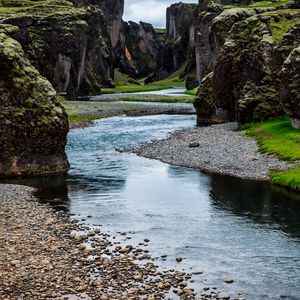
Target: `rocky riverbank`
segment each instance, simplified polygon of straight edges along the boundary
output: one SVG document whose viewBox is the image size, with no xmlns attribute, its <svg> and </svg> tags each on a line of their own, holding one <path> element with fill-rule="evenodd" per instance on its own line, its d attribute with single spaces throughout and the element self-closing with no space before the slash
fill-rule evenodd
<svg viewBox="0 0 300 300">
<path fill-rule="evenodd" d="M 97 101 L 68 101 L 64 103 L 64 105 L 68 113 L 71 128 L 82 127 L 90 124 L 93 120 L 102 118 L 115 116 L 119 115 L 136 116 L 150 115 L 165 114 L 195 114 L 195 111 L 191 103 L 179 103 L 175 104 L 169 103 L 161 103 L 139 102 L 131 102 L 113 101 L 109 102 L 108 101 Z M 112 96 L 111 99 L 115 99 Z"/>
<path fill-rule="evenodd" d="M 99 299 L 103 300 L 110 299 L 126 300 L 131 299 L 203 299 L 208 297 L 218 299 L 229 299 L 229 296 L 207 287 L 202 292 L 202 296 L 196 296 L 193 289 L 188 288 L 189 282 L 196 274 L 189 274 L 183 271 L 167 270 L 160 270 L 148 253 L 147 246 L 150 241 L 146 239 L 136 246 L 129 244 L 127 238 L 121 235 L 124 241 L 120 242 L 115 236 L 111 236 L 102 231 L 101 227 L 85 225 L 74 220 L 67 214 L 53 211 L 50 207 L 38 203 L 33 195 L 34 190 L 28 187 L 13 185 L 0 185 L 0 298 L 4 300 L 29 299 L 48 299 Z M 179 262 L 180 258 L 174 258 L 174 263 Z"/>
<path fill-rule="evenodd" d="M 235 176 L 247 179 L 262 180 L 269 180 L 269 170 L 287 170 L 291 165 L 286 162 L 280 160 L 275 156 L 259 152 L 257 143 L 253 138 L 247 137 L 243 131 L 237 131 L 237 123 L 225 123 L 227 124 L 214 125 L 206 127 L 200 127 L 176 132 L 166 139 L 143 145 L 137 148 L 131 149 L 134 153 L 148 158 L 157 159 L 170 164 L 188 167 L 204 171 L 221 174 Z"/>
</svg>

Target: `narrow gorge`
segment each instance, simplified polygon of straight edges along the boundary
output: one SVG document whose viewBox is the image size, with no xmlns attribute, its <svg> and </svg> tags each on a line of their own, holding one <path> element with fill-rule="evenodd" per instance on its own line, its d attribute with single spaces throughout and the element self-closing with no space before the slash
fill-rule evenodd
<svg viewBox="0 0 300 300">
<path fill-rule="evenodd" d="M 300 0 L 193 0 L 176 3 L 164 0 L 0 0 L 0 300 L 202 300 L 206 299 L 225 300 L 300 299 L 300 79 Z"/>
</svg>

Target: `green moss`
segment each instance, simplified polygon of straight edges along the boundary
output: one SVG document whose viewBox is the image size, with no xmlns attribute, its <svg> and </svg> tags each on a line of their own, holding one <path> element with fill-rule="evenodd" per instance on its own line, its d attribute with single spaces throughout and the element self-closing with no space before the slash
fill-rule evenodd
<svg viewBox="0 0 300 300">
<path fill-rule="evenodd" d="M 223 6 L 227 7 L 233 7 L 250 8 L 263 8 L 272 7 L 272 8 L 281 6 L 286 5 L 292 2 L 291 0 L 282 0 L 274 1 L 265 0 L 261 1 L 256 1 L 251 3 L 247 5 L 243 4 L 238 4 L 226 5 Z"/>
<path fill-rule="evenodd" d="M 273 37 L 276 42 L 280 41 L 285 33 L 286 33 L 295 25 L 300 23 L 300 18 L 298 17 L 297 19 L 297 17 L 290 20 L 285 19 L 281 19 L 278 21 L 271 21 L 270 26 L 272 34 Z"/>
</svg>

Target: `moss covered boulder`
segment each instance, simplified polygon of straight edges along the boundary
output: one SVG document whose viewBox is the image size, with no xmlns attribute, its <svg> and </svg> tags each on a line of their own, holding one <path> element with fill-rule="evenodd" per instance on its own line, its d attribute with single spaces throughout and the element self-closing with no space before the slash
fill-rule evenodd
<svg viewBox="0 0 300 300">
<path fill-rule="evenodd" d="M 5 177 L 36 174 L 47 174 L 67 171 L 69 166 L 65 152 L 66 139 L 69 127 L 66 113 L 61 105 L 51 84 L 43 77 L 39 73 L 26 58 L 21 46 L 17 41 L 9 37 L 0 28 L 0 146 L 0 176 Z M 9 28 L 10 33 L 14 28 Z"/>
</svg>

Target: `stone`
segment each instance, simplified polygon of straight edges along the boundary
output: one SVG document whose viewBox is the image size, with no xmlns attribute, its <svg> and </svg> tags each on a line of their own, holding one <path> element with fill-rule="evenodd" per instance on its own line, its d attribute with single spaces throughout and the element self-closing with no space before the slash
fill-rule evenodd
<svg viewBox="0 0 300 300">
<path fill-rule="evenodd" d="M 191 148 L 195 148 L 200 147 L 200 144 L 196 142 L 192 142 L 194 143 L 190 143 L 189 146 Z"/>
<path fill-rule="evenodd" d="M 224 281 L 225 283 L 230 284 L 234 282 L 235 281 L 231 278 L 225 278 Z"/>
</svg>

